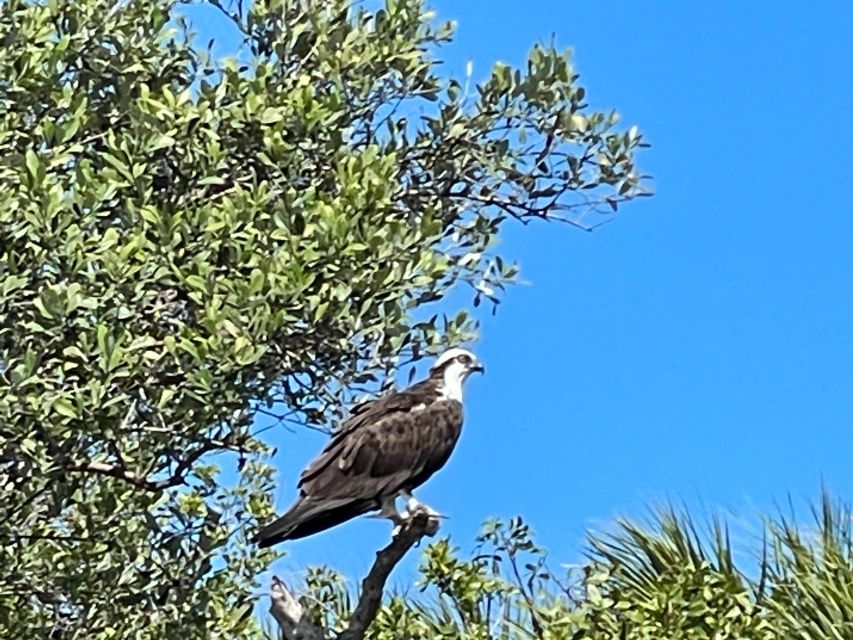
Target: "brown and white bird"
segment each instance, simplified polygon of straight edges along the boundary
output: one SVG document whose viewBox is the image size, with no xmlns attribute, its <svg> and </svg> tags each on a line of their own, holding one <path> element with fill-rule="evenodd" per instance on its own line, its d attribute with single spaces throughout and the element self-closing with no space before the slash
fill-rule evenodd
<svg viewBox="0 0 853 640">
<path fill-rule="evenodd" d="M 459 438 L 463 422 L 463 385 L 472 372 L 483 372 L 483 366 L 471 352 L 461 348 L 451 348 L 436 359 L 426 379 L 407 388 L 357 406 L 321 452 L 302 473 L 298 485 L 299 497 L 286 513 L 260 530 L 253 540 L 263 548 L 288 540 L 300 538 L 328 529 L 360 515 L 379 510 L 378 517 L 387 517 L 400 527 L 416 509 L 439 515 L 415 499 L 412 493 L 447 462 Z M 398 497 L 406 500 L 406 511 L 400 513 L 395 505 Z"/>
</svg>

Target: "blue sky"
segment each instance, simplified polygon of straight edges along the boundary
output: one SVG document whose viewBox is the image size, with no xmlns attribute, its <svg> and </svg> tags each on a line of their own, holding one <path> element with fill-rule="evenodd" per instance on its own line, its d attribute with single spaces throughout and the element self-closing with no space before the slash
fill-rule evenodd
<svg viewBox="0 0 853 640">
<path fill-rule="evenodd" d="M 451 516 L 442 528 L 466 551 L 485 517 L 523 514 L 556 561 L 577 561 L 585 529 L 606 527 L 616 515 L 643 516 L 648 504 L 674 498 L 701 512 L 720 507 L 746 516 L 793 497 L 817 497 L 822 481 L 838 496 L 853 496 L 850 468 L 853 424 L 853 211 L 848 190 L 853 153 L 853 5 L 845 2 L 595 3 L 559 0 L 507 3 L 434 1 L 439 17 L 459 22 L 458 38 L 441 56 L 458 76 L 472 59 L 475 79 L 483 77 L 496 60 L 521 64 L 532 43 L 556 37 L 557 45 L 574 47 L 574 61 L 592 106 L 619 109 L 626 125 L 637 123 L 653 146 L 642 154 L 641 167 L 654 176 L 655 197 L 628 205 L 614 222 L 589 235 L 560 225 L 506 226 L 501 253 L 520 262 L 527 284 L 512 289 L 495 317 L 485 316 L 477 349 L 488 374 L 468 384 L 466 431 L 450 464 L 419 491 L 420 498 Z M 352 576 L 365 570 L 390 533 L 387 522 L 363 519 L 287 547 L 288 555 L 274 567 L 281 575 L 298 575 L 307 564 L 328 563 Z M 281 471 L 280 507 L 289 505 L 298 473 L 324 442 L 318 433 L 286 434 L 275 461 Z M 414 558 L 396 576 L 405 585 Z M 194 21 L 204 31 L 219 27 Z"/>
</svg>

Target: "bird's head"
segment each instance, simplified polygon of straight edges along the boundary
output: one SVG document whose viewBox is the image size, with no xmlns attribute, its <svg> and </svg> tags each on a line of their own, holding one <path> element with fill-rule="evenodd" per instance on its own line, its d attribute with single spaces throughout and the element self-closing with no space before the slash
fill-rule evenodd
<svg viewBox="0 0 853 640">
<path fill-rule="evenodd" d="M 446 397 L 460 401 L 462 397 L 462 385 L 472 372 L 484 372 L 484 367 L 474 354 L 464 348 L 451 348 L 439 356 L 430 370 L 430 376 L 442 379 L 442 392 Z"/>
</svg>

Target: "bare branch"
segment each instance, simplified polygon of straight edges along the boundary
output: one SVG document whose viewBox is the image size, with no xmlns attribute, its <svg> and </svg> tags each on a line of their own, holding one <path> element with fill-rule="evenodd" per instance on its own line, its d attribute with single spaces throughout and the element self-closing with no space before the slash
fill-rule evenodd
<svg viewBox="0 0 853 640">
<path fill-rule="evenodd" d="M 272 580 L 270 612 L 277 622 L 282 632 L 282 636 L 287 640 L 324 640 L 323 631 L 304 616 L 304 609 L 299 601 L 289 592 L 286 585 L 275 575 Z"/>
<path fill-rule="evenodd" d="M 345 630 L 338 635 L 336 640 L 362 640 L 367 630 L 379 611 L 385 586 L 391 572 L 409 550 L 417 544 L 423 537 L 436 535 L 440 523 L 423 511 L 416 511 L 408 522 L 394 538 L 391 543 L 377 553 L 375 562 L 361 584 L 361 591 L 358 602 Z M 326 640 L 325 633 L 304 617 L 304 608 L 277 577 L 273 577 L 270 611 L 278 623 L 285 640 Z"/>
<path fill-rule="evenodd" d="M 391 572 L 409 550 L 425 536 L 433 536 L 438 530 L 439 522 L 422 511 L 417 511 L 388 546 L 377 553 L 376 560 L 362 583 L 358 603 L 346 629 L 338 636 L 338 640 L 362 640 L 367 629 L 377 615 L 386 583 Z"/>
</svg>

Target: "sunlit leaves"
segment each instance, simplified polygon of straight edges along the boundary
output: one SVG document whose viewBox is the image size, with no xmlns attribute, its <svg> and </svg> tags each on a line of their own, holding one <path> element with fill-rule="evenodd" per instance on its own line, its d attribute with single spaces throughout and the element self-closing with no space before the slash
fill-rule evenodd
<svg viewBox="0 0 853 640">
<path fill-rule="evenodd" d="M 368 636 L 372 640 L 444 638 L 526 640 L 537 638 L 606 640 L 678 638 L 684 640 L 777 640 L 784 637 L 811 640 L 850 637 L 853 593 L 849 587 L 853 563 L 850 506 L 832 502 L 826 494 L 813 511 L 814 520 L 795 520 L 792 514 L 769 516 L 764 531 L 755 537 L 739 532 L 737 545 L 730 538 L 728 526 L 718 519 L 705 527 L 686 514 L 669 508 L 658 510 L 647 523 L 624 520 L 614 524 L 610 534 L 590 534 L 586 558 L 580 564 L 557 566 L 535 543 L 529 526 L 520 518 L 487 521 L 472 551 L 464 553 L 446 538 L 429 545 L 422 555 L 420 589 L 393 595 L 380 612 Z M 314 570 L 307 585 L 308 601 L 323 599 L 324 627 L 335 628 L 350 610 L 351 595 L 339 575 Z"/>
</svg>

